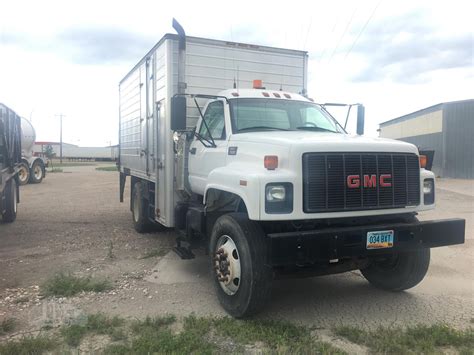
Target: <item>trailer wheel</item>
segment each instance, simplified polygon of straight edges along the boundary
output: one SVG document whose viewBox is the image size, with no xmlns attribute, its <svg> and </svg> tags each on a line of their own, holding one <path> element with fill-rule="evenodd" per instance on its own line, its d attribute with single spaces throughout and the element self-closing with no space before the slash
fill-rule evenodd
<svg viewBox="0 0 474 355">
<path fill-rule="evenodd" d="M 18 176 L 19 184 L 20 186 L 25 185 L 27 184 L 30 178 L 30 170 L 28 164 L 24 162 L 23 162 L 19 164 Z"/>
<path fill-rule="evenodd" d="M 33 164 L 31 169 L 30 178 L 30 182 L 33 183 L 37 184 L 42 182 L 44 175 L 44 166 L 43 162 L 39 159 L 37 159 Z"/>
<path fill-rule="evenodd" d="M 148 202 L 144 196 L 145 196 L 141 182 L 136 182 L 133 187 L 132 200 L 132 214 L 134 226 L 135 230 L 139 233 L 144 233 L 150 231 L 153 225 L 148 217 Z"/>
<path fill-rule="evenodd" d="M 372 260 L 367 268 L 362 269 L 361 272 L 366 279 L 373 285 L 379 288 L 391 291 L 402 291 L 414 287 L 423 280 L 428 270 L 430 259 L 430 249 L 420 249 L 412 251 L 394 254 L 383 258 Z"/>
<path fill-rule="evenodd" d="M 257 223 L 250 221 L 245 213 L 230 213 L 220 217 L 216 222 L 213 228 L 210 243 L 211 269 L 218 298 L 223 308 L 233 317 L 240 318 L 253 315 L 261 310 L 270 296 L 273 274 L 272 269 L 268 264 L 268 248 L 263 231 Z"/>
<path fill-rule="evenodd" d="M 17 212 L 17 203 L 18 199 L 17 194 L 17 185 L 15 179 L 11 179 L 7 184 L 5 192 L 6 202 L 6 207 L 5 211 L 2 215 L 3 222 L 10 223 L 16 220 Z"/>
</svg>

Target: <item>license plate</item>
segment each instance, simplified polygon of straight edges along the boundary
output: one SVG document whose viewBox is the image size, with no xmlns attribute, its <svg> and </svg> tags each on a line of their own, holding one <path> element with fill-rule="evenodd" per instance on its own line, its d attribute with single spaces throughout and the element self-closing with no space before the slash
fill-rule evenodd
<svg viewBox="0 0 474 355">
<path fill-rule="evenodd" d="M 378 231 L 368 232 L 367 235 L 367 246 L 366 244 L 367 249 L 374 249 L 389 248 L 393 247 L 394 237 L 394 231 L 392 230 L 386 230 L 384 231 Z"/>
</svg>

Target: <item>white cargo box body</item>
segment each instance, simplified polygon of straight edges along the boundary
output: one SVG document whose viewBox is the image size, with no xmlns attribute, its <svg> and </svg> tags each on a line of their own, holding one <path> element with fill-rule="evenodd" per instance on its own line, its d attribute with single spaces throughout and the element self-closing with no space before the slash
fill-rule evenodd
<svg viewBox="0 0 474 355">
<path fill-rule="evenodd" d="M 174 158 L 173 133 L 170 129 L 170 114 L 171 98 L 177 93 L 178 81 L 178 35 L 166 34 L 151 50 L 125 77 L 120 83 L 119 88 L 120 108 L 119 140 L 120 148 L 120 171 L 155 183 L 155 208 L 160 210 L 156 220 L 168 227 L 174 226 L 174 208 L 176 196 L 174 190 Z M 267 89 L 306 94 L 307 84 L 307 52 L 191 37 L 186 37 L 185 78 L 187 94 L 196 94 L 217 95 L 220 91 L 232 88 L 235 80 L 237 88 L 251 88 L 253 80 L 260 79 Z M 199 115 L 193 101 L 188 99 L 187 125 L 190 129 L 195 126 Z M 200 100 L 201 108 L 206 101 Z"/>
</svg>

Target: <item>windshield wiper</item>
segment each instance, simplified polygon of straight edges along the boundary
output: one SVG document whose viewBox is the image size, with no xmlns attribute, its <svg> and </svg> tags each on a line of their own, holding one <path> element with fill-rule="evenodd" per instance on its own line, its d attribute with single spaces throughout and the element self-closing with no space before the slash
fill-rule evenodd
<svg viewBox="0 0 474 355">
<path fill-rule="evenodd" d="M 286 131 L 290 131 L 287 129 L 274 127 L 264 126 L 253 126 L 251 127 L 246 127 L 238 130 L 238 132 L 240 132 L 255 129 L 266 129 L 275 130 Z"/>
<path fill-rule="evenodd" d="M 324 128 L 315 126 L 301 126 L 296 128 L 296 129 L 303 130 L 310 130 L 321 131 L 325 131 L 335 133 L 339 133 L 339 132 Z"/>
</svg>

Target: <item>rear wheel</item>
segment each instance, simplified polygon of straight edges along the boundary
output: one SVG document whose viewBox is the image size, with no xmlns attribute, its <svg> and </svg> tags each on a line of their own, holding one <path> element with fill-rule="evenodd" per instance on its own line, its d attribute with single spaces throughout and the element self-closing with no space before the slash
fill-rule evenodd
<svg viewBox="0 0 474 355">
<path fill-rule="evenodd" d="M 251 316 L 261 310 L 270 296 L 273 275 L 272 268 L 268 265 L 267 254 L 267 244 L 265 240 L 265 235 L 258 224 L 249 220 L 245 213 L 230 213 L 219 218 L 213 228 L 210 244 L 210 252 L 212 259 L 211 265 L 214 282 L 218 298 L 223 308 L 231 315 L 237 318 Z"/>
<path fill-rule="evenodd" d="M 414 287 L 422 281 L 428 271 L 430 260 L 430 249 L 420 249 L 391 255 L 372 260 L 367 268 L 362 269 L 361 272 L 366 279 L 373 285 L 379 288 L 391 291 L 402 291 Z"/>
<path fill-rule="evenodd" d="M 2 218 L 3 222 L 9 223 L 15 221 L 17 214 L 17 202 L 18 198 L 17 193 L 17 185 L 15 180 L 11 179 L 7 184 L 5 193 L 6 201 L 6 211 L 2 214 Z"/>
<path fill-rule="evenodd" d="M 33 164 L 31 169 L 30 176 L 30 182 L 33 183 L 41 183 L 44 177 L 44 166 L 43 162 L 39 159 L 37 159 Z"/>
<path fill-rule="evenodd" d="M 19 165 L 18 175 L 19 185 L 23 185 L 27 184 L 30 178 L 30 170 L 28 164 L 24 162 L 23 162 L 19 164 Z"/>
<path fill-rule="evenodd" d="M 132 200 L 132 214 L 134 226 L 135 230 L 140 233 L 144 233 L 149 231 L 152 229 L 153 223 L 149 220 L 148 213 L 148 201 L 145 197 L 143 186 L 141 182 L 136 182 L 133 187 Z"/>
</svg>

